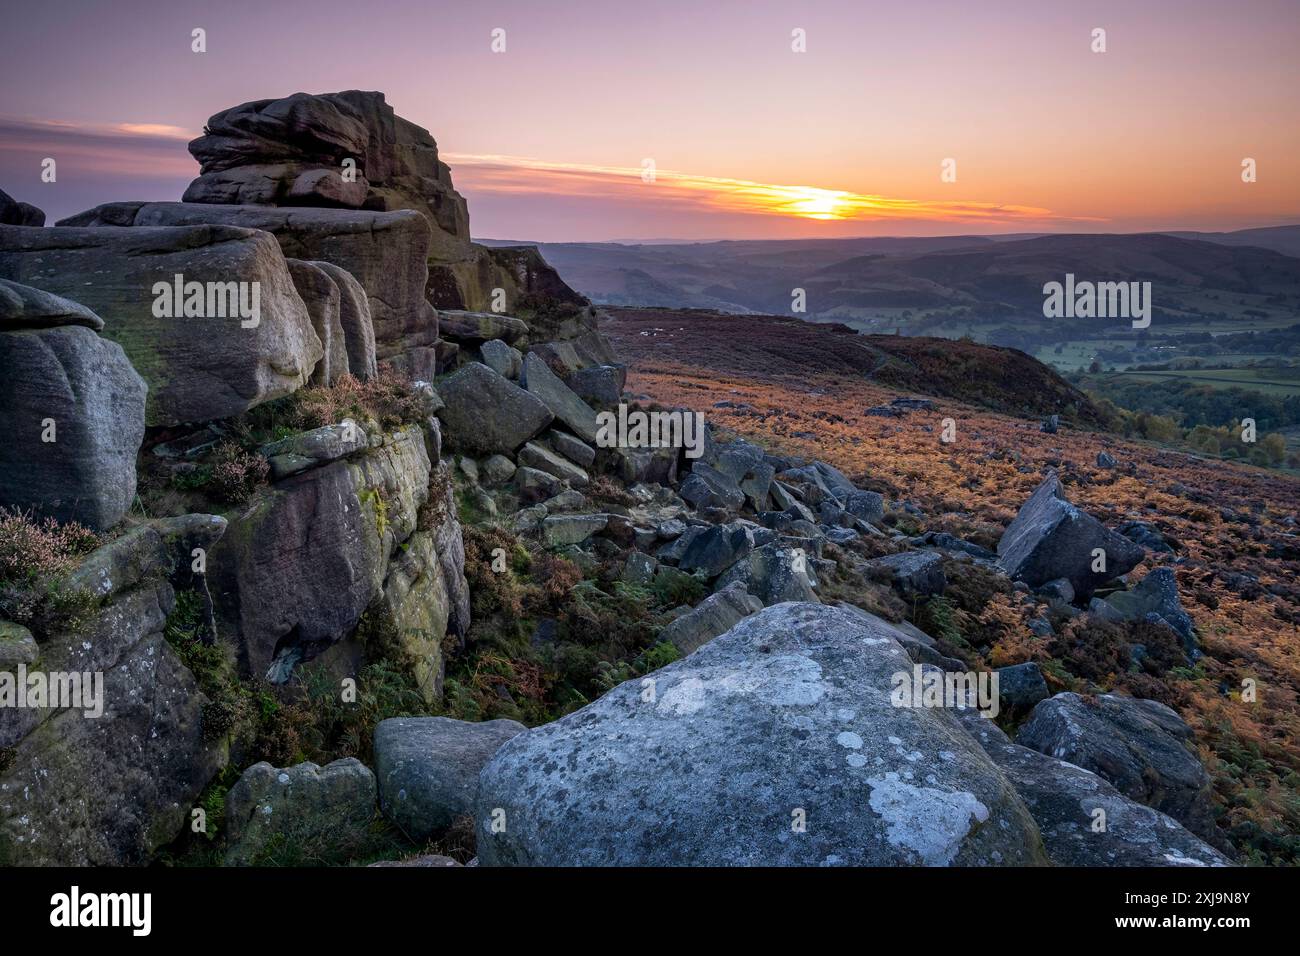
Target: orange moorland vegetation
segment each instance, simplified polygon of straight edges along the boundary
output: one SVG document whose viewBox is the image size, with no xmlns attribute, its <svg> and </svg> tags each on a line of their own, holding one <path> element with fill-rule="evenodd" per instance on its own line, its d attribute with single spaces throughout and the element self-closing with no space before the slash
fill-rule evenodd
<svg viewBox="0 0 1300 956">
<path fill-rule="evenodd" d="M 1062 643 L 1035 637 L 1026 622 L 1046 606 L 1021 605 L 993 593 L 979 616 L 1001 636 L 982 657 L 990 667 L 1037 659 L 1057 689 L 1111 690 L 1158 698 L 1176 708 L 1194 729 L 1202 757 L 1214 781 L 1221 830 L 1245 860 L 1261 863 L 1300 863 L 1300 538 L 1296 522 L 1300 482 L 1284 473 L 1198 457 L 1063 424 L 1055 435 L 1041 431 L 1039 418 L 1010 417 L 987 408 L 1060 411 L 1063 421 L 1089 424 L 1091 404 L 1048 369 L 1017 352 L 967 343 L 844 335 L 843 330 L 780 318 L 617 308 L 602 326 L 630 365 L 628 390 L 651 403 L 704 410 L 712 425 L 780 451 L 829 461 L 862 486 L 916 505 L 922 515 L 896 525 L 910 532 L 947 530 L 990 548 L 1049 468 L 1058 468 L 1072 501 L 1112 527 L 1129 519 L 1149 522 L 1174 546 L 1174 554 L 1151 554 L 1129 577 L 1135 581 L 1158 563 L 1173 565 L 1184 605 L 1199 630 L 1203 659 L 1139 682 L 1106 670 L 1104 657 L 1060 661 Z M 900 395 L 933 396 L 934 407 L 894 418 L 866 414 Z M 962 377 L 942 374 L 944 350 L 963 371 Z M 955 424 L 955 442 L 940 441 L 945 417 Z M 1103 450 L 1119 462 L 1113 469 L 1096 464 Z"/>
</svg>

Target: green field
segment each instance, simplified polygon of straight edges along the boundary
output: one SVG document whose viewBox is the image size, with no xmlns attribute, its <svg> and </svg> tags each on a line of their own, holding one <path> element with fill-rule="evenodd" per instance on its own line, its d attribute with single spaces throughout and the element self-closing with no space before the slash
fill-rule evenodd
<svg viewBox="0 0 1300 956">
<path fill-rule="evenodd" d="M 1156 381 L 1162 379 L 1184 379 L 1218 388 L 1237 387 L 1274 395 L 1285 396 L 1300 394 L 1300 367 L 1281 368 L 1196 369 L 1171 371 L 1136 371 L 1118 370 L 1117 374 L 1143 381 Z"/>
</svg>

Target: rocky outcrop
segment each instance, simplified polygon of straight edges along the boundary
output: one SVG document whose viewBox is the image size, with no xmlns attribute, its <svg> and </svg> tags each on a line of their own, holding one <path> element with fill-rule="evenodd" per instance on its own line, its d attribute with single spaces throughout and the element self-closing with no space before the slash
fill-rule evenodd
<svg viewBox="0 0 1300 956">
<path fill-rule="evenodd" d="M 248 102 L 210 116 L 203 135 L 190 143 L 190 151 L 200 163 L 202 175 L 186 189 L 185 202 L 304 206 L 342 206 L 386 211 L 417 209 L 437 232 L 432 249 L 438 259 L 459 260 L 470 251 L 468 215 L 463 198 L 453 189 L 449 168 L 438 159 L 437 144 L 427 131 L 397 116 L 380 92 L 351 91 L 318 95 L 297 93 L 287 97 Z M 346 160 L 355 168 L 355 183 L 345 181 Z"/>
<path fill-rule="evenodd" d="M 190 577 L 192 547 L 210 547 L 226 525 L 216 516 L 191 515 L 145 525 L 126 542 L 114 541 L 91 555 L 65 585 L 69 590 L 91 589 L 104 603 L 80 630 L 47 634 L 39 645 L 39 660 L 27 667 L 29 674 L 77 676 L 83 691 L 72 707 L 52 699 L 37 707 L 0 707 L 0 751 L 10 750 L 0 770 L 0 863 L 8 865 L 115 866 L 145 864 L 156 849 L 174 838 L 189 818 L 189 807 L 226 759 L 218 734 L 205 727 L 206 697 L 163 635 L 164 623 L 176 600 L 172 582 Z"/>
<path fill-rule="evenodd" d="M 227 865 L 240 866 L 268 863 L 267 855 L 279 852 L 305 855 L 310 863 L 341 861 L 364 840 L 366 829 L 375 816 L 376 787 L 374 774 L 354 758 L 343 758 L 322 767 L 308 761 L 282 770 L 262 761 L 246 769 L 226 797 Z"/>
<path fill-rule="evenodd" d="M 210 223 L 271 232 L 286 257 L 331 263 L 351 274 L 366 291 L 377 359 L 396 359 L 422 347 L 433 347 L 438 339 L 437 315 L 423 296 L 429 236 L 427 221 L 410 211 L 387 212 L 333 209 L 281 209 L 257 205 L 225 206 L 196 203 L 158 203 L 118 202 L 103 205 L 59 222 L 67 226 L 174 226 Z M 358 334 L 362 340 L 368 338 L 363 328 Z M 432 378 L 432 368 L 420 377 Z"/>
<path fill-rule="evenodd" d="M 145 424 L 166 425 L 225 418 L 304 386 L 324 352 L 278 246 L 270 236 L 253 230 L 214 226 L 130 229 L 66 228 L 30 229 L 0 226 L 0 276 L 62 295 L 73 296 L 104 320 L 103 336 L 118 343 L 149 388 Z M 202 283 L 206 294 L 176 312 L 173 291 L 178 274 L 185 284 Z M 258 315 L 246 319 L 239 315 L 240 290 L 229 283 L 244 283 L 245 304 L 252 305 L 252 289 L 257 288 Z"/>
<path fill-rule="evenodd" d="M 483 769 L 475 814 L 480 865 L 1021 865 L 1047 862 L 1036 825 L 1006 778 L 948 711 L 893 707 L 889 702 L 892 673 L 911 665 L 889 628 L 874 625 L 842 609 L 786 603 L 756 614 L 686 658 L 643 678 L 619 685 L 595 702 L 553 723 L 529 730 L 506 743 Z"/>
<path fill-rule="evenodd" d="M 1125 795 L 1174 817 L 1198 835 L 1212 836 L 1214 827 L 1208 774 L 1189 746 L 1192 731 L 1173 710 L 1157 702 L 1107 694 L 1088 699 L 1073 693 L 1061 693 L 1037 705 L 1017 734 L 1016 743 L 1098 774 Z"/>
<path fill-rule="evenodd" d="M 223 633 L 236 642 L 247 673 L 278 683 L 286 681 L 297 665 L 352 634 L 367 607 L 380 594 L 391 555 L 416 529 L 418 511 L 429 495 L 430 464 L 419 426 L 408 426 L 384 437 L 382 445 L 354 458 L 342 459 L 280 481 L 240 513 L 232 515 L 228 532 L 208 560 L 212 591 Z"/>
<path fill-rule="evenodd" d="M 466 202 L 454 189 L 449 168 L 439 159 L 437 144 L 427 131 L 395 114 L 380 92 L 350 91 L 315 95 L 303 93 L 242 104 L 211 116 L 203 134 L 189 145 L 203 172 L 186 190 L 184 200 L 200 204 L 329 207 L 388 211 L 415 210 L 429 223 L 428 271 L 420 294 L 437 308 L 483 311 L 499 307 L 502 294 L 509 312 L 521 308 L 537 318 L 544 338 L 571 338 L 595 327 L 594 314 L 585 300 L 566 285 L 533 246 L 488 248 L 471 243 Z"/>
<path fill-rule="evenodd" d="M 1066 500 L 1057 475 L 1053 471 L 1036 489 L 1003 534 L 997 547 L 999 563 L 1008 575 L 1035 588 L 1060 577 L 1068 580 L 1079 599 L 1086 600 L 1098 586 L 1129 571 L 1142 560 L 1143 552 L 1139 546 L 1104 525 Z"/>
<path fill-rule="evenodd" d="M 118 344 L 101 337 L 92 329 L 103 322 L 83 305 L 21 285 L 0 280 L 0 403 L 9 426 L 5 442 L 0 443 L 0 505 L 104 530 L 118 523 L 132 502 L 136 486 L 136 455 L 144 435 L 146 386 Z"/>
<path fill-rule="evenodd" d="M 442 717 L 394 718 L 379 722 L 373 740 L 381 810 L 412 842 L 420 843 L 452 825 L 458 818 L 472 813 L 477 796 L 481 769 L 503 744 L 527 728 L 515 721 L 500 719 L 474 723 Z"/>
</svg>

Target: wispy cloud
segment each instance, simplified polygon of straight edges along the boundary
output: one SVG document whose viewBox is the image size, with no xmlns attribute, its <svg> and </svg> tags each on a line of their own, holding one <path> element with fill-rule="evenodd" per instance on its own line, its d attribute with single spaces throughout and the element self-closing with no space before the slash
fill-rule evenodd
<svg viewBox="0 0 1300 956">
<path fill-rule="evenodd" d="M 761 183 L 747 180 L 701 176 L 671 170 L 655 169 L 653 182 L 646 182 L 641 168 L 551 162 L 511 156 L 444 153 L 443 158 L 451 165 L 458 188 L 482 195 L 500 195 L 596 198 L 627 202 L 677 203 L 720 212 L 844 222 L 871 222 L 914 220 L 1000 224 L 1060 221 L 1064 219 L 1045 208 L 1003 203 L 909 199 L 808 186 Z"/>
<path fill-rule="evenodd" d="M 0 115 L 0 152 L 12 157 L 17 154 L 55 157 L 61 164 L 68 159 L 87 171 L 125 176 L 153 177 L 197 174 L 197 164 L 185 146 L 198 132 L 166 124 L 139 123 L 91 124 L 39 120 Z"/>
</svg>

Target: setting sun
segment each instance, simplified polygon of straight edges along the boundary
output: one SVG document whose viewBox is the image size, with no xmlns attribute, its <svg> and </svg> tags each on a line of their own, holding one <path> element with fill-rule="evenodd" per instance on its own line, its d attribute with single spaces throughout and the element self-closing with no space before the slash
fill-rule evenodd
<svg viewBox="0 0 1300 956">
<path fill-rule="evenodd" d="M 797 191 L 806 194 L 789 205 L 789 211 L 803 217 L 822 220 L 827 220 L 841 218 L 837 213 L 840 203 L 840 198 L 842 194 L 832 191 L 798 187 Z"/>
</svg>

